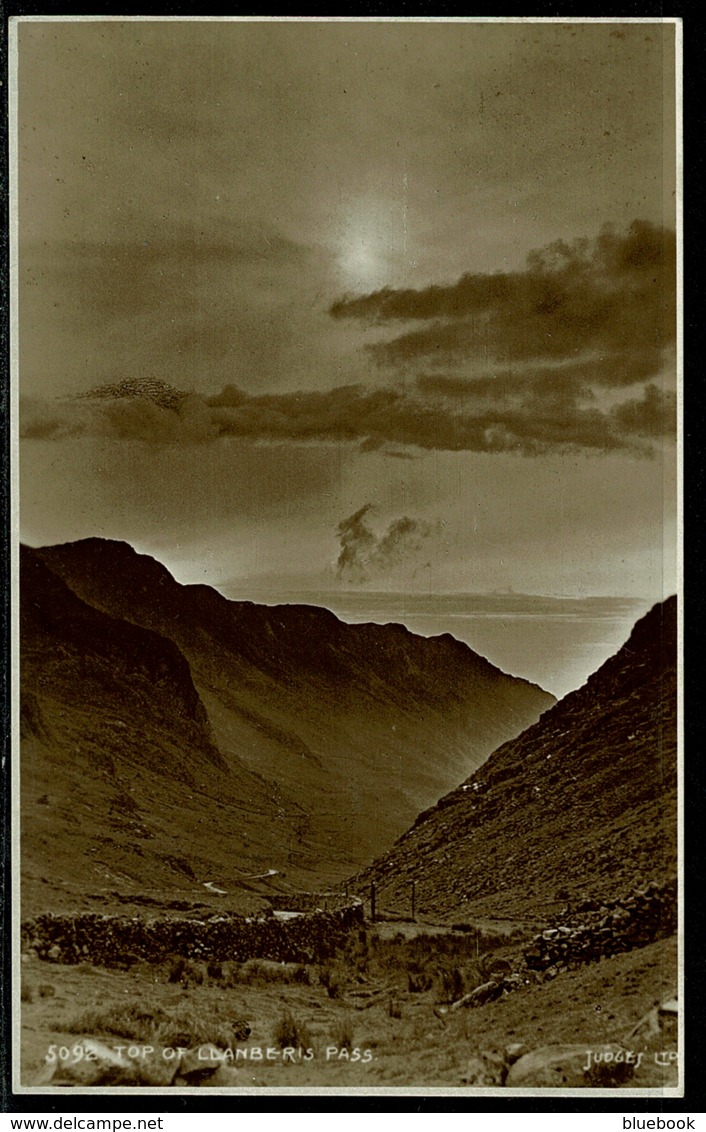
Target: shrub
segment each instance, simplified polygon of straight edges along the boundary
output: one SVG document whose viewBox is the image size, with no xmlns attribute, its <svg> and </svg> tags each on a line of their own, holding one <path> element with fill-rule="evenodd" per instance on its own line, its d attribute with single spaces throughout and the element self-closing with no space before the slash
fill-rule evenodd
<svg viewBox="0 0 706 1132">
<path fill-rule="evenodd" d="M 367 932 L 361 932 L 348 938 L 344 947 L 340 949 L 338 957 L 339 963 L 345 966 L 346 970 L 352 974 L 367 975 L 371 957 L 371 948 Z"/>
<path fill-rule="evenodd" d="M 589 1087 L 602 1088 L 618 1088 L 627 1084 L 634 1075 L 634 1065 L 623 1062 L 621 1063 L 604 1063 L 594 1064 L 589 1071 L 584 1073 L 584 1077 Z"/>
<path fill-rule="evenodd" d="M 293 1047 L 311 1048 L 311 1035 L 306 1024 L 296 1020 L 290 1011 L 286 1011 L 279 1017 L 272 1034 L 272 1039 L 276 1046 L 282 1049 Z"/>
<path fill-rule="evenodd" d="M 149 1042 L 157 1046 L 182 1046 L 188 1048 L 208 1042 L 226 1049 L 233 1044 L 234 1028 L 232 1023 L 210 1014 L 199 1014 L 190 1006 L 182 1006 L 169 1013 L 158 1007 L 149 1008 L 137 1001 L 123 1004 L 113 1004 L 110 1008 L 86 1010 L 67 1022 L 62 1022 L 55 1028 L 64 1029 L 70 1033 L 84 1033 L 117 1037 L 138 1042 Z"/>
<path fill-rule="evenodd" d="M 334 1043 L 338 1049 L 345 1049 L 349 1051 L 354 1047 L 354 1034 L 352 1026 L 348 1019 L 342 1019 L 334 1036 Z"/>
<path fill-rule="evenodd" d="M 232 1044 L 234 1033 L 233 1026 L 229 1023 L 210 1016 L 201 1016 L 193 1009 L 187 1007 L 179 1009 L 164 1019 L 155 1034 L 155 1044 L 174 1047 L 181 1046 L 189 1048 L 206 1043 L 210 1043 L 221 1048 L 229 1048 Z"/>
<path fill-rule="evenodd" d="M 184 982 L 188 974 L 188 970 L 190 966 L 188 962 L 183 956 L 177 955 L 172 958 L 169 963 L 167 979 L 171 983 L 177 983 Z"/>
<path fill-rule="evenodd" d="M 483 955 L 479 961 L 479 969 L 483 981 L 487 981 L 494 975 L 503 975 L 512 973 L 512 964 L 506 959 L 491 955 Z"/>
<path fill-rule="evenodd" d="M 88 1033 L 104 1035 L 114 1035 L 137 1041 L 149 1041 L 155 1037 L 159 1025 L 170 1018 L 161 1008 L 146 1009 L 139 1001 L 122 1004 L 115 1004 L 111 1008 L 99 1009 L 87 1009 L 58 1028 L 66 1029 L 70 1033 Z"/>
<path fill-rule="evenodd" d="M 337 972 L 328 967 L 320 968 L 319 975 L 319 984 L 323 986 L 326 990 L 329 998 L 336 999 L 340 998 L 343 993 L 343 984 L 341 979 Z"/>
<path fill-rule="evenodd" d="M 226 987 L 233 988 L 239 985 L 242 981 L 242 964 L 234 962 L 223 967 L 223 981 Z"/>
<path fill-rule="evenodd" d="M 260 986 L 272 980 L 267 967 L 258 960 L 248 960 L 239 966 L 238 973 L 238 981 L 250 985 Z"/>
<path fill-rule="evenodd" d="M 440 991 L 444 1002 L 453 1002 L 462 997 L 464 990 L 464 980 L 461 970 L 456 966 L 442 968 L 439 972 Z"/>
<path fill-rule="evenodd" d="M 207 968 L 203 963 L 195 963 L 180 955 L 175 955 L 170 959 L 167 970 L 167 980 L 171 983 L 180 983 L 185 986 L 192 984 L 202 985 L 206 976 Z"/>
<path fill-rule="evenodd" d="M 430 990 L 433 985 L 433 977 L 427 970 L 416 970 L 408 971 L 408 991 L 411 993 L 421 993 Z"/>
<path fill-rule="evenodd" d="M 262 986 L 279 983 L 287 985 L 310 985 L 311 979 L 309 970 L 305 964 L 281 963 L 273 961 L 252 959 L 240 965 L 234 965 L 228 977 L 227 985 L 234 986 L 239 983 L 256 986 Z"/>
</svg>

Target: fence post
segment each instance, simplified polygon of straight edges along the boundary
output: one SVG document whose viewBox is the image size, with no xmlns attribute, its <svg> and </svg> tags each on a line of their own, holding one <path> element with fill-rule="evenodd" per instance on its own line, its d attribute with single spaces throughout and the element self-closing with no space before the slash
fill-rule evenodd
<svg viewBox="0 0 706 1132">
<path fill-rule="evenodd" d="M 375 923 L 376 917 L 376 892 L 375 883 L 371 881 L 370 890 L 371 916 L 371 921 Z"/>
</svg>

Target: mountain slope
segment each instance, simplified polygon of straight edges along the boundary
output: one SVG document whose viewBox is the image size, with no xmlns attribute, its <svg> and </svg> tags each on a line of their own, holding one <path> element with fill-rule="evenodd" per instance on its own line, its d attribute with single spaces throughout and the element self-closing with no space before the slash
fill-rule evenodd
<svg viewBox="0 0 706 1132">
<path fill-rule="evenodd" d="M 676 873 L 676 753 L 677 623 L 676 598 L 671 598 L 638 621 L 627 643 L 578 690 L 568 695 L 523 734 L 500 747 L 474 775 L 420 816 L 393 848 L 357 879 L 361 891 L 373 880 L 378 890 L 378 907 L 408 907 L 411 882 L 415 881 L 417 909 L 444 915 L 472 914 L 517 917 L 542 915 L 580 896 L 606 896 L 652 878 L 659 880 Z"/>
<path fill-rule="evenodd" d="M 215 745 L 205 709 L 192 680 L 189 665 L 175 644 L 153 631 L 113 617 L 84 603 L 27 547 L 20 548 L 21 703 L 20 707 L 23 898 L 26 907 L 80 903 L 86 893 L 112 891 L 199 896 L 205 882 L 223 869 L 224 842 L 240 844 L 245 833 L 267 828 L 265 843 L 255 846 L 255 859 L 274 841 L 284 850 L 296 842 L 302 815 L 295 807 L 284 807 L 274 784 L 266 783 L 231 756 L 227 761 Z"/>
<path fill-rule="evenodd" d="M 77 597 L 43 562 L 36 553 L 23 545 L 20 552 L 21 590 L 20 630 L 22 641 L 22 676 L 23 690 L 33 683 L 67 699 L 70 695 L 102 706 L 108 698 L 180 741 L 179 767 L 171 766 L 171 772 L 190 780 L 196 751 L 203 758 L 222 768 L 225 762 L 212 741 L 206 711 L 192 681 L 189 665 L 174 643 L 155 632 L 96 610 Z M 182 751 L 185 746 L 190 750 L 189 769 L 183 764 Z"/>
<path fill-rule="evenodd" d="M 292 874 L 339 880 L 392 842 L 423 807 L 476 766 L 502 741 L 518 733 L 555 701 L 531 683 L 508 676 L 449 636 L 426 640 L 400 626 L 346 625 L 326 610 L 305 606 L 268 607 L 229 601 L 207 586 L 180 586 L 161 564 L 120 542 L 91 539 L 34 552 L 84 601 L 110 615 L 171 639 L 188 662 L 193 682 L 206 709 L 214 740 L 227 764 L 232 758 L 255 774 L 277 783 L 286 804 L 302 813 L 298 839 L 283 856 L 275 844 L 268 864 Z"/>
</svg>

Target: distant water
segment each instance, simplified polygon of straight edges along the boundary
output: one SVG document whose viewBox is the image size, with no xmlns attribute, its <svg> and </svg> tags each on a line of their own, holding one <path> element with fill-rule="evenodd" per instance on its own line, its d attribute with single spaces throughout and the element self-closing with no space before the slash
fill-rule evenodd
<svg viewBox="0 0 706 1132">
<path fill-rule="evenodd" d="M 403 623 L 412 631 L 426 637 L 449 633 L 508 673 L 528 679 L 560 698 L 579 686 L 627 641 L 635 621 L 649 609 L 648 602 L 630 598 L 563 599 L 529 595 L 411 594 L 372 592 L 287 592 L 275 596 L 271 591 L 242 593 L 231 587 L 221 592 L 232 599 L 249 600 L 269 605 L 297 603 L 327 607 L 345 622 Z"/>
</svg>

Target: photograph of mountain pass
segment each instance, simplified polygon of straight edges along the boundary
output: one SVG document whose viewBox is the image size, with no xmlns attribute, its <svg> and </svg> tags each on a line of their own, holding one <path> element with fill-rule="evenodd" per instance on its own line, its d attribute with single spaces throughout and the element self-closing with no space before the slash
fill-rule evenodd
<svg viewBox="0 0 706 1132">
<path fill-rule="evenodd" d="M 14 1089 L 19 1093 L 250 1094 L 389 1090 L 492 1095 L 626 1092 L 681 1095 L 679 648 L 680 341 L 679 22 L 673 19 L 37 18 L 11 20 L 13 219 L 17 679 L 14 748 Z"/>
</svg>

